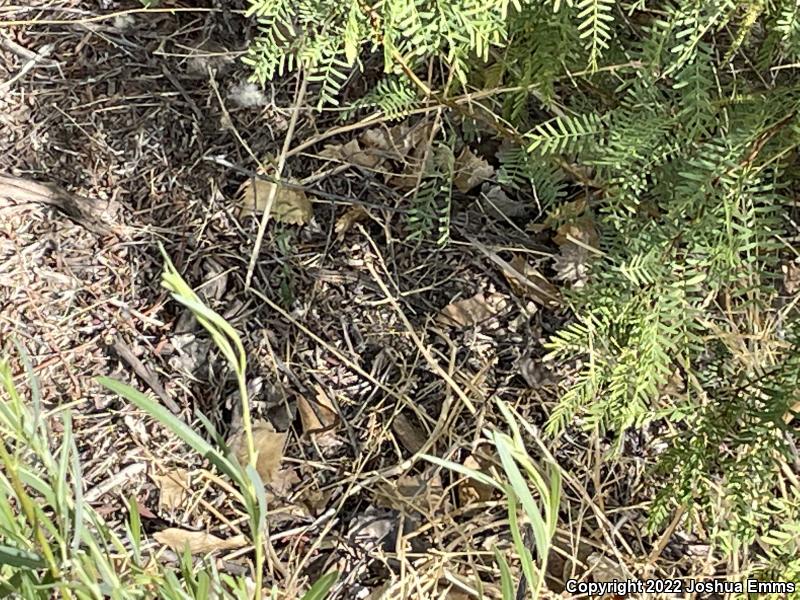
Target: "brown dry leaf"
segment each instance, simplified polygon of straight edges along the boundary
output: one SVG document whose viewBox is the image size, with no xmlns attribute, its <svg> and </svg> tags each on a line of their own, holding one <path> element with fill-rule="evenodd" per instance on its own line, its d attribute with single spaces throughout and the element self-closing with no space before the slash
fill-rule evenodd
<svg viewBox="0 0 800 600">
<path fill-rule="evenodd" d="M 400 412 L 393 420 L 391 428 L 403 447 L 405 447 L 409 452 L 414 453 L 420 451 L 427 441 L 427 436 L 416 423 L 416 419 L 411 418 Z"/>
<path fill-rule="evenodd" d="M 277 433 L 269 422 L 262 420 L 253 424 L 253 434 L 254 448 L 257 454 L 256 470 L 266 485 L 272 482 L 279 468 L 283 455 L 283 449 L 288 433 Z M 228 440 L 228 446 L 241 464 L 246 465 L 248 458 L 247 442 L 243 431 L 238 431 Z"/>
<path fill-rule="evenodd" d="M 599 237 L 593 220 L 590 215 L 586 214 L 559 227 L 554 240 L 560 247 L 559 255 L 555 257 L 554 268 L 557 273 L 556 278 L 560 281 L 564 281 L 570 284 L 573 289 L 579 289 L 587 284 L 589 277 L 589 264 L 592 258 L 591 248 L 596 248 L 599 244 Z"/>
<path fill-rule="evenodd" d="M 162 474 L 153 476 L 154 481 L 159 489 L 159 505 L 161 509 L 172 510 L 179 508 L 185 500 L 189 482 L 189 473 L 186 469 L 176 468 Z"/>
<path fill-rule="evenodd" d="M 384 176 L 385 184 L 406 191 L 415 188 L 419 181 L 419 174 L 424 169 L 423 160 L 431 158 L 428 150 L 430 146 L 433 123 L 421 121 L 412 126 L 404 123 L 391 128 L 392 147 L 391 151 L 398 156 L 394 159 L 401 164 L 396 174 L 388 173 Z"/>
<path fill-rule="evenodd" d="M 191 554 L 205 554 L 222 550 L 231 550 L 241 548 L 248 544 L 247 538 L 243 535 L 238 535 L 227 539 L 223 539 L 206 532 L 191 531 L 178 528 L 168 528 L 154 534 L 153 539 L 179 553 L 183 552 L 187 545 Z"/>
<path fill-rule="evenodd" d="M 353 206 L 337 219 L 335 226 L 335 231 L 340 238 L 355 225 L 354 224 L 365 220 L 369 218 L 369 212 L 361 206 Z"/>
<path fill-rule="evenodd" d="M 307 399 L 303 396 L 298 396 L 298 407 L 304 432 L 309 433 L 313 433 L 317 430 L 325 429 L 333 426 L 337 420 L 337 412 L 333 406 L 329 398 L 318 384 L 316 386 L 316 400 L 312 402 Z"/>
<path fill-rule="evenodd" d="M 560 301 L 560 295 L 557 287 L 550 282 L 535 268 L 529 264 L 523 255 L 516 255 L 509 264 L 513 270 L 504 268 L 503 273 L 515 294 L 528 298 L 543 306 L 557 306 Z"/>
<path fill-rule="evenodd" d="M 505 306 L 505 298 L 499 294 L 490 294 L 486 297 L 482 292 L 470 298 L 451 303 L 442 309 L 435 319 L 440 324 L 446 326 L 464 327 L 477 325 L 499 314 Z"/>
<path fill-rule="evenodd" d="M 308 223 L 313 216 L 313 208 L 311 203 L 304 191 L 278 185 L 271 211 L 271 215 L 276 221 L 287 224 L 302 225 Z M 277 184 L 261 179 L 256 179 L 254 184 L 250 179 L 243 186 L 240 196 L 241 202 L 240 217 L 256 216 L 265 210 L 270 194 Z"/>
<path fill-rule="evenodd" d="M 384 159 L 374 147 L 370 147 L 362 148 L 358 139 L 353 139 L 344 144 L 329 144 L 320 152 L 320 156 L 335 159 L 347 163 L 369 169 L 374 169 L 380 166 Z"/>
<path fill-rule="evenodd" d="M 453 183 L 460 192 L 466 193 L 492 177 L 496 170 L 484 159 L 478 157 L 466 146 L 454 161 L 454 172 Z"/>
<path fill-rule="evenodd" d="M 277 471 L 273 476 L 270 483 L 270 488 L 274 495 L 267 494 L 268 501 L 277 497 L 286 497 L 301 481 L 295 469 L 288 467 Z"/>
<path fill-rule="evenodd" d="M 492 496 L 494 491 L 493 487 L 471 478 L 465 478 L 457 485 L 458 494 L 461 506 L 466 506 L 472 503 L 488 501 Z M 485 463 L 488 461 L 479 461 L 475 456 L 471 454 L 464 460 L 463 467 L 486 473 Z"/>
</svg>

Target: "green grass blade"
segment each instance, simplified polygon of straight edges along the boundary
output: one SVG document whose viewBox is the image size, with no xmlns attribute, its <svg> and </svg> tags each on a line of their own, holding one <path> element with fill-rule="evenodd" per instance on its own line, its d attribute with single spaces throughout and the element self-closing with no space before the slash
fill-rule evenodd
<svg viewBox="0 0 800 600">
<path fill-rule="evenodd" d="M 326 574 L 319 578 L 309 590 L 303 595 L 302 600 L 324 600 L 327 596 L 330 590 L 339 578 L 339 573 L 334 571 Z"/>
<path fill-rule="evenodd" d="M 515 591 L 512 577 L 508 563 L 500 551 L 495 546 L 495 558 L 500 571 L 501 585 L 501 594 L 502 600 L 515 600 Z"/>
<path fill-rule="evenodd" d="M 479 482 L 497 489 L 503 492 L 505 488 L 499 483 L 490 477 L 481 472 L 464 466 L 458 463 L 440 458 L 432 455 L 422 454 L 420 458 L 444 468 L 454 471 Z"/>
<path fill-rule="evenodd" d="M 134 388 L 123 383 L 106 377 L 101 377 L 97 380 L 104 386 L 130 401 L 138 407 L 155 418 L 202 456 L 209 459 L 216 467 L 240 485 L 244 483 L 240 474 L 218 449 L 214 448 L 204 439 L 192 430 L 190 426 L 173 414 L 160 404 Z"/>
<path fill-rule="evenodd" d="M 504 470 L 509 479 L 513 492 L 520 501 L 524 510 L 531 522 L 537 549 L 541 556 L 546 556 L 549 549 L 549 539 L 547 535 L 547 528 L 534 500 L 529 488 L 512 456 L 511 450 L 502 436 L 496 435 L 495 440 Z"/>
<path fill-rule="evenodd" d="M 18 568 L 33 570 L 46 568 L 47 565 L 43 558 L 36 553 L 25 550 L 4 544 L 0 544 L 0 565 L 7 565 Z"/>
</svg>

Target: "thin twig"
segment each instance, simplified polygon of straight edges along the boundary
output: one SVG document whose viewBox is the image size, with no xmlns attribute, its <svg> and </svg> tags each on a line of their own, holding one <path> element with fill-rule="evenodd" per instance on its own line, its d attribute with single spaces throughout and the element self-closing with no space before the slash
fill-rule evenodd
<svg viewBox="0 0 800 600">
<path fill-rule="evenodd" d="M 82 25 L 99 22 L 129 15 L 140 14 L 168 13 L 172 14 L 180 12 L 221 12 L 223 9 L 202 7 L 194 8 L 151 8 L 131 9 L 72 19 L 39 19 L 5 20 L 0 21 L 0 27 L 12 27 L 46 25 Z M 20 6 L 10 6 L 0 8 L 0 13 L 20 11 L 31 11 L 32 7 Z M 67 10 L 54 8 L 50 10 Z M 42 10 L 41 7 L 35 10 Z"/>
</svg>

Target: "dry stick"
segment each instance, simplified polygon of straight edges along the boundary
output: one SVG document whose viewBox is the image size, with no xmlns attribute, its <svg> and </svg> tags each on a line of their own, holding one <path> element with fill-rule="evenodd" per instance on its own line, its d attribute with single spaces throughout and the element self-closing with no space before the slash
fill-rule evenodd
<svg viewBox="0 0 800 600">
<path fill-rule="evenodd" d="M 245 281 L 245 291 L 249 290 L 256 262 L 259 254 L 274 201 L 280 184 L 276 183 L 270 187 L 265 208 L 260 221 L 256 239 L 249 263 Z M 293 110 L 282 149 L 276 165 L 275 174 L 276 180 L 280 180 L 300 111 L 300 106 L 304 98 L 308 79 L 303 75 L 297 90 Z"/>
<path fill-rule="evenodd" d="M 677 528 L 684 515 L 685 510 L 683 507 L 679 507 L 673 519 L 661 536 L 648 557 L 643 579 L 648 579 L 655 569 L 655 561 L 659 558 L 666 547 L 674 532 Z"/>
<path fill-rule="evenodd" d="M 142 8 L 140 9 L 131 9 L 73 19 L 40 19 L 6 20 L 0 21 L 0 27 L 36 26 L 37 25 L 81 25 L 103 21 L 134 14 L 149 13 L 147 14 L 160 13 L 197 12 L 222 12 L 223 9 L 211 8 Z M 31 10 L 31 7 L 19 6 L 10 6 L 0 8 L 0 13 L 27 10 Z M 59 10 L 56 7 L 51 10 Z M 41 10 L 40 7 L 35 10 Z"/>
</svg>

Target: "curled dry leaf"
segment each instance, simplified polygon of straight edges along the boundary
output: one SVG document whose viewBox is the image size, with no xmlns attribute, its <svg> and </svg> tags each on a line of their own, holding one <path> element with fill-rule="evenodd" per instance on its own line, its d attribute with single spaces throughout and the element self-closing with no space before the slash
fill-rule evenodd
<svg viewBox="0 0 800 600">
<path fill-rule="evenodd" d="M 160 543 L 168 547 L 177 553 L 182 553 L 187 546 L 191 554 L 205 554 L 222 550 L 232 550 L 244 547 L 248 542 L 244 535 L 238 535 L 231 538 L 223 539 L 206 532 L 191 531 L 178 528 L 168 528 L 154 534 L 153 538 Z"/>
<path fill-rule="evenodd" d="M 493 176 L 496 170 L 484 159 L 478 157 L 466 146 L 454 161 L 454 172 L 453 183 L 458 190 L 463 193 L 468 192 Z"/>
<path fill-rule="evenodd" d="M 478 325 L 496 316 L 505 308 L 506 302 L 505 298 L 499 294 L 492 294 L 486 295 L 480 293 L 470 298 L 451 303 L 442 309 L 436 319 L 439 324 L 446 326 L 464 327 Z"/>
<path fill-rule="evenodd" d="M 159 475 L 152 476 L 159 490 L 159 505 L 161 509 L 172 510 L 179 508 L 185 500 L 187 491 L 189 484 L 189 474 L 186 469 L 176 468 Z"/>
<path fill-rule="evenodd" d="M 253 424 L 253 435 L 254 447 L 257 454 L 256 470 L 265 484 L 271 483 L 279 468 L 283 455 L 283 449 L 288 433 L 277 433 L 269 422 L 262 420 Z M 231 451 L 242 465 L 247 464 L 248 456 L 247 443 L 245 433 L 241 430 L 234 433 L 227 442 Z"/>
<path fill-rule="evenodd" d="M 276 221 L 287 224 L 302 225 L 308 223 L 313 216 L 313 206 L 303 190 L 294 189 L 261 179 L 255 179 L 244 182 L 240 196 L 240 218 L 262 214 L 267 207 L 269 196 L 276 187 L 275 195 L 270 214 Z"/>
<path fill-rule="evenodd" d="M 509 264 L 510 268 L 504 268 L 503 273 L 515 294 L 532 300 L 539 305 L 553 307 L 558 305 L 560 301 L 560 295 L 557 287 L 550 282 L 521 255 L 516 255 Z"/>
</svg>

